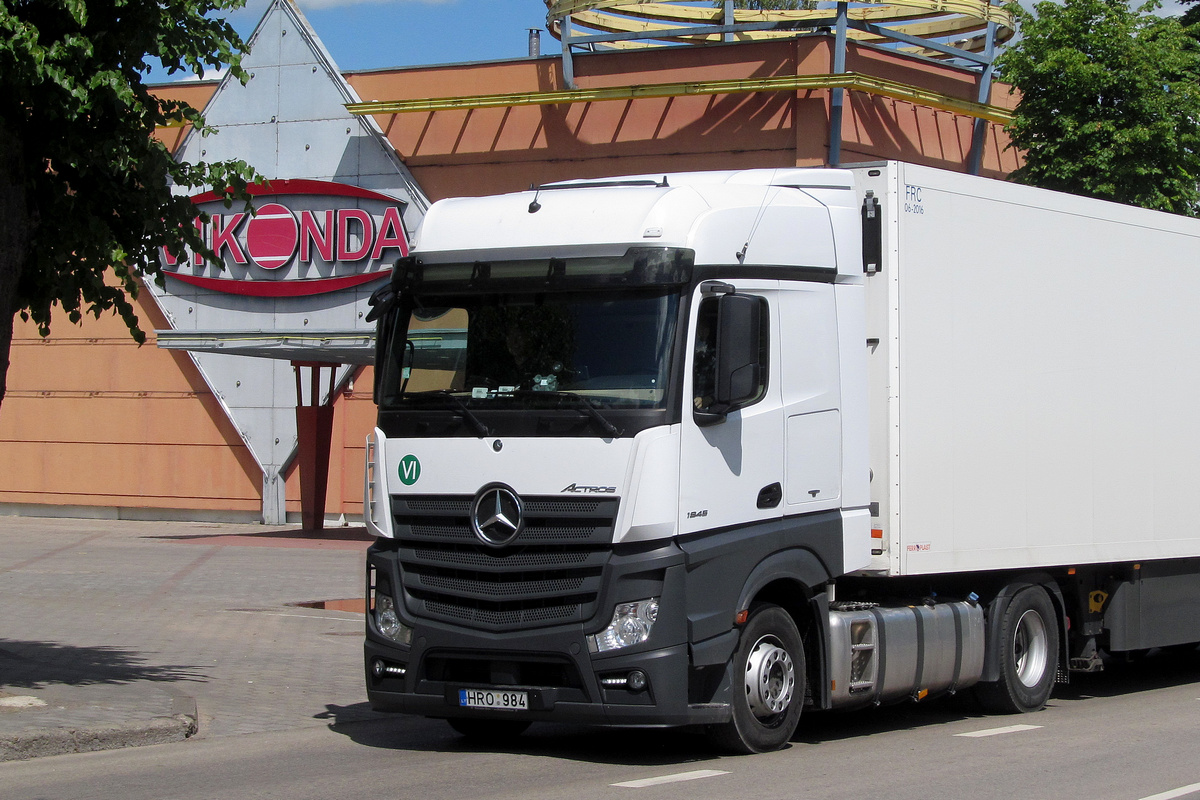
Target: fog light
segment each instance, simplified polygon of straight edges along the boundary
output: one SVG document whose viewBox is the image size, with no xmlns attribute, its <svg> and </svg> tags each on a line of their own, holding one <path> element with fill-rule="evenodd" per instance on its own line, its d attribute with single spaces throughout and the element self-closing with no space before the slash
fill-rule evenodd
<svg viewBox="0 0 1200 800">
<path fill-rule="evenodd" d="M 610 625 L 601 633 L 588 637 L 590 652 L 597 653 L 633 646 L 647 641 L 657 617 L 659 604 L 657 597 L 645 600 L 619 604 L 615 608 Z"/>
<path fill-rule="evenodd" d="M 385 677 L 396 677 L 403 678 L 407 671 L 405 666 L 398 664 L 389 663 L 381 659 L 376 659 L 372 662 L 371 669 L 373 676 L 377 679 Z"/>
<path fill-rule="evenodd" d="M 377 593 L 376 597 L 375 620 L 376 626 L 381 634 L 397 643 L 407 645 L 411 643 L 412 629 L 401 622 L 398 616 L 393 598 L 389 594 Z"/>
<path fill-rule="evenodd" d="M 647 676 L 642 670 L 632 670 L 628 675 L 626 679 L 626 683 L 629 689 L 636 692 L 639 692 L 645 689 L 647 685 Z"/>
</svg>

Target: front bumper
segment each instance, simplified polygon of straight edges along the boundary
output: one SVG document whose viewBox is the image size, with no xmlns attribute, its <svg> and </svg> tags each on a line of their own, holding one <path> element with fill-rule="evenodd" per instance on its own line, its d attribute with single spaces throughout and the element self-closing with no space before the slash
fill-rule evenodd
<svg viewBox="0 0 1200 800">
<path fill-rule="evenodd" d="M 399 645 L 385 638 L 369 622 L 364 654 L 366 685 L 372 709 L 441 718 L 466 717 L 613 725 L 675 726 L 715 724 L 730 720 L 725 659 L 699 658 L 709 666 L 696 666 L 685 608 L 683 567 L 676 551 L 613 559 L 592 620 L 524 630 L 482 630 L 448 621 L 421 618 L 411 613 L 406 602 L 397 602 L 397 614 L 413 631 L 410 645 Z M 660 612 L 648 642 L 607 653 L 590 653 L 587 638 L 608 624 L 615 604 L 650 596 L 660 597 Z M 528 710 L 492 710 L 460 707 L 459 692 L 467 688 L 527 692 Z M 386 575 L 392 586 L 400 585 L 400 566 L 393 553 L 373 547 L 369 556 L 371 567 Z M 645 688 L 631 689 L 623 681 L 632 670 L 640 670 L 646 677 Z M 373 669 L 378 660 L 386 669 Z"/>
<path fill-rule="evenodd" d="M 689 703 L 690 648 L 684 644 L 622 656 L 591 660 L 580 633 L 568 644 L 566 635 L 540 634 L 537 646 L 522 648 L 517 642 L 509 642 L 510 649 L 488 649 L 486 641 L 472 642 L 460 630 L 445 638 L 422 626 L 413 647 L 406 650 L 367 640 L 365 648 L 365 667 L 368 696 L 373 709 L 442 718 L 469 717 L 618 725 L 652 725 L 673 726 L 711 724 L 729 721 L 729 703 Z M 516 711 L 461 708 L 458 701 L 460 689 L 524 690 L 529 695 L 529 710 Z M 618 678 L 636 669 L 647 675 L 646 687 L 639 691 L 601 683 L 603 677 Z M 372 667 L 379 658 L 394 671 L 378 677 Z M 404 668 L 403 676 L 395 674 L 394 667 Z M 553 676 L 541 683 L 536 677 Z"/>
<path fill-rule="evenodd" d="M 603 665 L 604 673 L 622 674 L 636 668 L 647 674 L 647 688 L 636 692 L 628 688 L 599 686 L 592 674 L 589 688 L 537 685 L 521 683 L 507 684 L 421 678 L 420 666 L 402 678 L 391 676 L 375 677 L 370 666 L 376 657 L 395 665 L 397 653 L 368 641 L 366 648 L 366 664 L 368 695 L 372 708 L 378 711 L 402 712 L 438 718 L 467 717 L 614 725 L 679 726 L 722 723 L 730 719 L 728 703 L 688 703 L 686 682 L 678 679 L 688 674 L 688 648 L 683 645 L 624 658 Z M 492 710 L 459 707 L 459 690 L 472 688 L 523 691 L 529 695 L 529 709 L 520 711 Z"/>
</svg>

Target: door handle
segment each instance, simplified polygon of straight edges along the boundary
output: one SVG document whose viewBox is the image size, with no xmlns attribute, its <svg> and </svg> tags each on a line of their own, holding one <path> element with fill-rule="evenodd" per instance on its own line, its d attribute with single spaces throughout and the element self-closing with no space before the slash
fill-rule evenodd
<svg viewBox="0 0 1200 800">
<path fill-rule="evenodd" d="M 757 502 L 758 509 L 768 509 L 778 506 L 782 498 L 782 488 L 780 483 L 776 482 L 761 489 L 758 495 Z"/>
</svg>

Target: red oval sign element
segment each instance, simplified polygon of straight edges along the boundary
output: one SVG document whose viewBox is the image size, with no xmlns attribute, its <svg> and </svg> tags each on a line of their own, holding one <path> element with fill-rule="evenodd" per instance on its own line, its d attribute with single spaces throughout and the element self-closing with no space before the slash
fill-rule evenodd
<svg viewBox="0 0 1200 800">
<path fill-rule="evenodd" d="M 299 240 L 299 226 L 294 216 L 288 208 L 278 203 L 267 203 L 260 207 L 257 214 L 248 222 L 246 232 L 246 248 L 253 262 L 264 269 L 273 270 L 285 266 L 291 259 L 296 250 Z"/>
</svg>

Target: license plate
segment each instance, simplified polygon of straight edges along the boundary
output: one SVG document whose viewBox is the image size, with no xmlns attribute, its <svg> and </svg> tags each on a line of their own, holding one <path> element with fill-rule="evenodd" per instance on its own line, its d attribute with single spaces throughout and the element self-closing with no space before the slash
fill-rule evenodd
<svg viewBox="0 0 1200 800">
<path fill-rule="evenodd" d="M 459 691 L 459 705 L 463 707 L 493 709 L 522 710 L 528 710 L 528 692 L 464 689 Z"/>
</svg>

